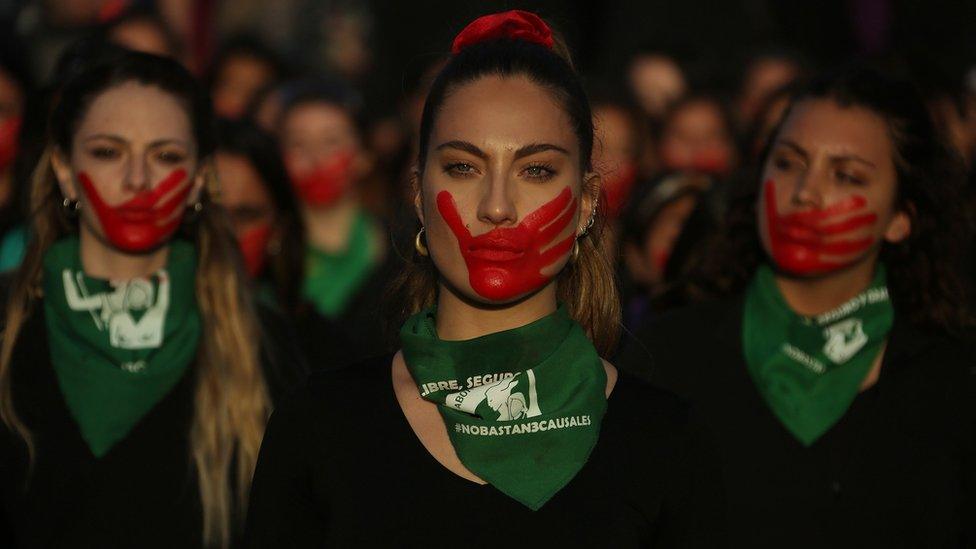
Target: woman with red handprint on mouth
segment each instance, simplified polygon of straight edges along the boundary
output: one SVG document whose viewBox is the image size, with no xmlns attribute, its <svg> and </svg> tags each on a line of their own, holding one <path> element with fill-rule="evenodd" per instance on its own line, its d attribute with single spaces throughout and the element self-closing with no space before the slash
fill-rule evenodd
<svg viewBox="0 0 976 549">
<path fill-rule="evenodd" d="M 363 206 L 360 195 L 361 183 L 371 170 L 372 160 L 362 141 L 362 107 L 360 97 L 339 80 L 321 78 L 294 82 L 284 87 L 282 109 L 278 119 L 278 131 L 283 156 L 305 225 L 307 246 L 302 293 L 306 306 L 298 313 L 297 324 L 299 335 L 311 363 L 338 366 L 386 351 L 381 300 L 395 258 L 387 250 L 387 230 Z M 341 332 L 349 343 L 341 348 L 320 345 L 322 332 Z"/>
<path fill-rule="evenodd" d="M 232 547 L 241 535 L 236 521 L 246 506 L 249 481 L 271 405 L 305 370 L 295 351 L 266 336 L 283 332 L 250 298 L 233 234 L 215 197 L 217 189 L 212 162 L 215 145 L 209 99 L 193 76 L 173 60 L 106 46 L 85 49 L 54 100 L 44 151 L 30 186 L 30 238 L 23 263 L 10 277 L 0 278 L 5 305 L 0 346 L 0 520 L 18 547 Z"/>
<path fill-rule="evenodd" d="M 973 471 L 976 465 L 976 385 L 964 336 L 972 326 L 967 289 L 958 271 L 970 238 L 962 197 L 963 181 L 957 160 L 944 146 L 913 86 L 865 69 L 851 69 L 816 79 L 798 92 L 762 154 L 761 177 L 732 201 L 725 236 L 705 257 L 701 279 L 690 290 L 732 294 L 724 299 L 665 316 L 644 327 L 637 336 L 643 345 L 625 350 L 622 364 L 693 400 L 710 423 L 724 454 L 731 541 L 735 547 L 922 546 L 960 546 L 960 540 L 976 540 Z"/>
<path fill-rule="evenodd" d="M 669 394 L 646 386 L 599 358 L 613 349 L 620 316 L 612 272 L 598 240 L 601 223 L 596 208 L 601 178 L 592 164 L 593 119 L 585 92 L 562 44 L 539 16 L 520 10 L 479 17 L 456 37 L 451 58 L 432 84 L 422 116 L 414 189 L 418 224 L 413 254 L 396 287 L 402 300 L 401 352 L 315 376 L 290 406 L 275 411 L 255 476 L 245 537 L 252 547 L 496 545 L 500 543 L 544 547 L 714 547 L 722 545 L 723 524 L 717 471 L 705 438 L 686 407 Z"/>
</svg>

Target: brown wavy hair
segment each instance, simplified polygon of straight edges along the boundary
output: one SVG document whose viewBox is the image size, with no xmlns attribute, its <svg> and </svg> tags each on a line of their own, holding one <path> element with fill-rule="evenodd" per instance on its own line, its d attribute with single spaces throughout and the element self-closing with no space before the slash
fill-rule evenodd
<svg viewBox="0 0 976 549">
<path fill-rule="evenodd" d="M 553 49 L 529 42 L 509 39 L 490 40 L 468 46 L 450 58 L 433 82 L 425 103 L 420 127 L 419 148 L 415 178 L 418 185 L 423 173 L 432 128 L 446 98 L 459 87 L 486 76 L 523 76 L 547 90 L 559 103 L 570 119 L 580 147 L 581 168 L 584 173 L 592 171 L 591 159 L 594 139 L 591 108 L 581 80 L 573 67 L 565 42 L 557 35 Z M 579 322 L 602 356 L 611 355 L 619 338 L 621 313 L 614 274 L 604 243 L 603 216 L 597 207 L 593 225 L 587 233 L 577 239 L 578 254 L 557 276 L 557 299 L 566 306 L 570 316 Z M 439 276 L 431 260 L 411 250 L 406 253 L 406 265 L 392 285 L 390 301 L 395 309 L 391 316 L 398 327 L 408 316 L 434 304 L 436 300 Z M 582 192 L 595 196 L 600 192 L 596 179 L 589 179 Z M 420 230 L 419 222 L 414 224 L 415 232 Z"/>
<path fill-rule="evenodd" d="M 195 293 L 204 328 L 195 363 L 194 413 L 189 435 L 191 457 L 195 464 L 203 513 L 202 539 L 206 546 L 229 547 L 237 521 L 243 518 L 250 482 L 270 408 L 270 400 L 255 342 L 260 339 L 260 330 L 240 269 L 240 259 L 228 219 L 214 200 L 217 185 L 210 159 L 215 146 L 208 98 L 191 75 L 174 61 L 146 54 L 111 50 L 74 74 L 63 87 L 50 118 L 48 146 L 33 174 L 30 192 L 30 240 L 23 263 L 15 273 L 7 305 L 0 349 L 0 416 L 7 427 L 24 439 L 32 464 L 37 448 L 29 427 L 20 420 L 14 405 L 11 378 L 13 351 L 25 321 L 42 298 L 42 266 L 44 254 L 54 242 L 77 231 L 77 220 L 70 219 L 62 206 L 63 198 L 50 162 L 54 154 L 68 156 L 74 131 L 93 100 L 102 92 L 126 82 L 137 82 L 159 88 L 177 98 L 187 111 L 192 121 L 200 167 L 207 179 L 198 216 L 181 227 L 180 236 L 194 243 L 198 256 Z"/>
</svg>

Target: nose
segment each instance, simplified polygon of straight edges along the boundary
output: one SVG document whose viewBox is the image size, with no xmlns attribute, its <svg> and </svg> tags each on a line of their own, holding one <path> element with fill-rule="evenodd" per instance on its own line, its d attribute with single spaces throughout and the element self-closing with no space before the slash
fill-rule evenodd
<svg viewBox="0 0 976 549">
<path fill-rule="evenodd" d="M 504 175 L 492 174 L 487 182 L 487 190 L 479 203 L 478 212 L 478 219 L 496 226 L 517 223 L 517 213 L 512 194 L 513 186 Z"/>
<path fill-rule="evenodd" d="M 127 189 L 132 190 L 137 192 L 149 189 L 151 185 L 149 170 L 146 160 L 133 157 L 129 162 L 127 177 L 125 181 Z"/>
<path fill-rule="evenodd" d="M 823 175 L 817 174 L 814 170 L 808 169 L 798 176 L 792 197 L 793 203 L 798 206 L 803 206 L 821 209 L 824 207 L 828 182 L 828 178 Z"/>
</svg>

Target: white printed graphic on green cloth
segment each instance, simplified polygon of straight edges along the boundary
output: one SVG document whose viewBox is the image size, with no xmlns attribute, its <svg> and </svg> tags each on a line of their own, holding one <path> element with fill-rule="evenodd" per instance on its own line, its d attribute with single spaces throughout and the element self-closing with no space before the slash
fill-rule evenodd
<svg viewBox="0 0 976 549">
<path fill-rule="evenodd" d="M 850 318 L 837 323 L 824 329 L 824 337 L 826 341 L 822 351 L 828 358 L 836 364 L 841 364 L 846 362 L 859 352 L 868 342 L 868 338 L 864 330 L 862 320 L 858 318 Z"/>
<path fill-rule="evenodd" d="M 64 269 L 63 274 L 66 302 L 73 311 L 88 311 L 99 332 L 108 330 L 110 346 L 124 349 L 144 349 L 157 348 L 162 345 L 165 321 L 170 299 L 170 280 L 165 270 L 158 272 L 158 291 L 151 280 L 139 278 L 113 284 L 113 291 L 107 292 L 89 293 L 82 273 Z"/>
<path fill-rule="evenodd" d="M 448 394 L 445 399 L 445 404 L 457 410 L 476 415 L 488 420 L 499 421 L 519 420 L 542 415 L 539 405 L 536 388 L 536 379 L 533 371 L 530 369 L 523 372 L 518 373 L 495 382 L 466 389 Z"/>
</svg>

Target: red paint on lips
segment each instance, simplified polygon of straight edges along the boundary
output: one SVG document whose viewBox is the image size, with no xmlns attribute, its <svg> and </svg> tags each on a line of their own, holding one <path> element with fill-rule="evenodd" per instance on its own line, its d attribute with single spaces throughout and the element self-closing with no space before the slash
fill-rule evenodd
<svg viewBox="0 0 976 549">
<path fill-rule="evenodd" d="M 158 246 L 173 234 L 182 220 L 182 208 L 191 188 L 185 169 L 180 168 L 173 171 L 151 190 L 143 191 L 118 206 L 110 206 L 102 199 L 90 177 L 84 172 L 79 173 L 78 178 L 90 204 L 99 220 L 107 240 L 120 249 L 129 252 L 140 252 L 149 250 Z"/>
<path fill-rule="evenodd" d="M 494 301 L 502 301 L 514 298 L 537 289 L 548 283 L 552 276 L 542 275 L 541 270 L 557 261 L 571 250 L 575 237 L 574 233 L 554 244 L 555 239 L 571 224 L 575 216 L 577 203 L 570 188 L 566 187 L 558 196 L 524 217 L 516 227 L 497 227 L 482 235 L 472 236 L 459 214 L 453 198 L 448 191 L 441 191 L 437 196 L 438 211 L 457 238 L 460 250 L 468 270 L 469 280 L 473 290 L 481 296 Z"/>
<path fill-rule="evenodd" d="M 856 259 L 840 260 L 828 260 L 827 257 L 841 257 L 866 252 L 874 243 L 874 238 L 869 237 L 850 239 L 842 236 L 870 226 L 877 222 L 877 214 L 869 212 L 851 216 L 838 221 L 831 221 L 836 218 L 852 214 L 867 207 L 867 199 L 861 195 L 852 195 L 824 209 L 795 212 L 780 216 L 776 210 L 775 184 L 771 179 L 765 182 L 765 211 L 772 258 L 779 268 L 794 274 L 813 274 L 827 272 L 846 266 Z"/>
</svg>

